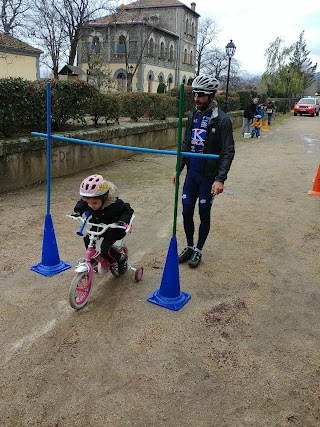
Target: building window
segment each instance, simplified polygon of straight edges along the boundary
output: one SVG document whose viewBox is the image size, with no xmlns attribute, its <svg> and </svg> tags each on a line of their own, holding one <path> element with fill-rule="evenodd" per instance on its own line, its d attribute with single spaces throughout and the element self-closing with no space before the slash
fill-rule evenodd
<svg viewBox="0 0 320 427">
<path fill-rule="evenodd" d="M 187 35 L 189 32 L 189 20 L 187 17 L 185 25 L 185 31 Z"/>
<path fill-rule="evenodd" d="M 152 82 L 153 78 L 151 74 L 148 76 L 148 91 L 149 93 L 152 92 Z"/>
<path fill-rule="evenodd" d="M 185 49 L 184 52 L 184 56 L 183 61 L 184 63 L 188 63 L 188 56 L 187 49 Z"/>
<path fill-rule="evenodd" d="M 192 22 L 191 27 L 191 34 L 194 38 L 195 36 L 195 26 L 194 22 Z"/>
<path fill-rule="evenodd" d="M 161 42 L 160 47 L 160 58 L 163 59 L 164 59 L 165 54 L 164 53 L 164 44 L 165 43 Z"/>
<path fill-rule="evenodd" d="M 99 37 L 94 36 L 91 45 L 91 53 L 99 54 L 100 52 L 101 47 L 99 39 Z"/>
<path fill-rule="evenodd" d="M 171 45 L 169 51 L 169 61 L 173 61 L 174 55 L 173 45 Z"/>
<path fill-rule="evenodd" d="M 193 65 L 193 53 L 191 50 L 190 55 L 190 65 Z"/>
<path fill-rule="evenodd" d="M 154 41 L 152 37 L 149 41 L 149 56 L 153 57 L 154 55 Z"/>
<path fill-rule="evenodd" d="M 124 36 L 123 35 L 119 37 L 117 46 L 116 47 L 116 53 L 118 54 L 122 54 L 126 52 L 126 40 Z"/>
<path fill-rule="evenodd" d="M 119 73 L 117 77 L 117 87 L 119 91 L 125 92 L 126 90 L 126 75 L 123 73 Z"/>
<path fill-rule="evenodd" d="M 168 78 L 168 89 L 169 91 L 172 87 L 173 80 L 171 76 Z"/>
</svg>

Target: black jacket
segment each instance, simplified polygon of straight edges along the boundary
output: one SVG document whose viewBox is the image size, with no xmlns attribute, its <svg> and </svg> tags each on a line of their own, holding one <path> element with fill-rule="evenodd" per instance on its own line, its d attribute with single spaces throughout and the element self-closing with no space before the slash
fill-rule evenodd
<svg viewBox="0 0 320 427">
<path fill-rule="evenodd" d="M 204 158 L 203 165 L 202 176 L 215 177 L 215 180 L 223 183 L 227 179 L 227 175 L 234 157 L 235 151 L 232 124 L 230 119 L 221 109 L 214 108 L 216 114 L 218 111 L 218 116 L 210 119 L 207 129 L 203 153 L 208 154 L 219 154 L 219 159 Z M 191 146 L 191 134 L 193 123 L 197 110 L 194 110 L 189 116 L 186 126 L 186 129 L 182 146 L 182 151 L 190 152 Z M 184 166 L 189 164 L 190 157 L 182 156 L 180 163 L 180 172 L 183 170 Z M 209 111 L 213 112 L 212 107 Z"/>
<path fill-rule="evenodd" d="M 129 223 L 134 211 L 129 204 L 117 198 L 110 200 L 108 198 L 99 210 L 92 210 L 84 200 L 82 199 L 78 201 L 73 211 L 82 214 L 87 211 L 92 215 L 90 222 L 97 224 L 103 223 L 106 224 L 110 224 L 115 222 L 122 221 L 127 224 Z"/>
<path fill-rule="evenodd" d="M 252 102 L 249 104 L 248 104 L 244 111 L 243 116 L 245 118 L 249 119 L 253 119 L 255 115 L 256 115 L 258 110 L 258 106 Z"/>
</svg>

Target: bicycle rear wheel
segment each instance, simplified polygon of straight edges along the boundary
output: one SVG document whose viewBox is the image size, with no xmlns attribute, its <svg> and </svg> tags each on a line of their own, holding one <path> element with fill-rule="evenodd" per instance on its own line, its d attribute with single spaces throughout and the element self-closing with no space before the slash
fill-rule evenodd
<svg viewBox="0 0 320 427">
<path fill-rule="evenodd" d="M 80 309 L 85 306 L 88 301 L 92 287 L 93 281 L 93 275 L 89 281 L 89 276 L 88 272 L 82 272 L 75 275 L 70 286 L 69 293 L 69 303 L 72 308 L 76 309 Z"/>
</svg>

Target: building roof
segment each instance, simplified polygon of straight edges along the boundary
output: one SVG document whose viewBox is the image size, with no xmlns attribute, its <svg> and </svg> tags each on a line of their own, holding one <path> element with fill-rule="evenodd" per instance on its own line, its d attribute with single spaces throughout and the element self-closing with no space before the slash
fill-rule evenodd
<svg viewBox="0 0 320 427">
<path fill-rule="evenodd" d="M 186 6 L 186 5 L 178 0 L 138 0 L 135 2 L 131 3 L 127 5 L 125 5 L 125 9 L 129 9 L 143 7 L 158 7 L 179 6 Z"/>
<path fill-rule="evenodd" d="M 0 33 L 0 51 L 2 52 L 15 53 L 19 53 L 32 54 L 39 55 L 44 52 L 43 51 L 39 49 L 35 48 L 28 44 L 6 33 Z"/>
<path fill-rule="evenodd" d="M 114 23 L 126 23 L 135 24 L 143 22 L 141 21 L 135 20 L 132 14 L 126 11 L 137 9 L 159 8 L 172 7 L 183 7 L 187 8 L 191 10 L 188 6 L 178 0 L 138 0 L 138 1 L 131 3 L 127 5 L 120 5 L 118 13 L 111 14 L 88 22 L 89 25 L 100 25 Z M 198 15 L 194 10 L 193 12 Z"/>
<path fill-rule="evenodd" d="M 84 74 L 83 70 L 79 67 L 66 64 L 60 71 L 58 74 L 63 75 L 69 75 L 67 74 L 74 75 L 82 75 Z"/>
</svg>

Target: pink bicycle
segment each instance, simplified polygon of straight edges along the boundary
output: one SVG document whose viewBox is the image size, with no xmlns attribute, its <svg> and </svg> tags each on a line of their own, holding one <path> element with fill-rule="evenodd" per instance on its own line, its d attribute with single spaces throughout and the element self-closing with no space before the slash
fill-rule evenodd
<svg viewBox="0 0 320 427">
<path fill-rule="evenodd" d="M 82 223 L 80 229 L 76 234 L 83 237 L 83 230 L 89 235 L 89 244 L 86 250 L 85 257 L 78 260 L 75 270 L 76 274 L 71 283 L 69 291 L 69 302 L 71 307 L 78 310 L 84 307 L 88 301 L 92 287 L 94 274 L 97 273 L 103 275 L 110 271 L 116 277 L 120 276 L 117 269 L 117 264 L 110 264 L 100 253 L 95 247 L 100 236 L 104 234 L 108 228 L 120 228 L 126 230 L 126 236 L 120 240 L 116 241 L 113 246 L 121 253 L 128 255 L 128 249 L 123 243 L 124 238 L 131 233 L 134 214 L 128 226 L 122 226 L 115 224 L 95 224 L 89 222 L 89 217 L 82 218 L 81 216 L 76 217 L 71 215 L 66 216 Z M 127 262 L 126 269 L 134 271 L 134 278 L 136 282 L 140 282 L 143 275 L 143 267 L 135 268 Z M 93 225 L 97 231 L 89 230 Z M 89 215 L 86 211 L 85 215 Z"/>
</svg>

